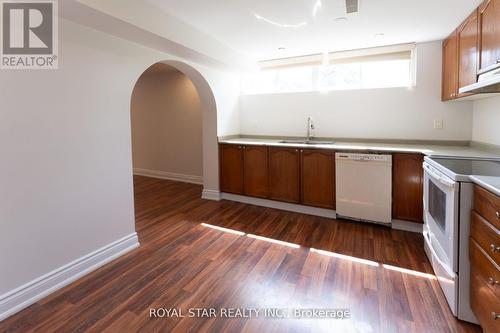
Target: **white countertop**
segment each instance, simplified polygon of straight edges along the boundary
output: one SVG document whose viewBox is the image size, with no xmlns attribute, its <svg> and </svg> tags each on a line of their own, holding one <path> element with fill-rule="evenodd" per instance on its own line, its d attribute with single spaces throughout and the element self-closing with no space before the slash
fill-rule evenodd
<svg viewBox="0 0 500 333">
<path fill-rule="evenodd" d="M 499 196 L 500 196 L 500 177 L 484 176 L 478 176 L 472 175 L 474 176 L 470 176 L 470 178 L 473 182 L 482 187 Z"/>
<path fill-rule="evenodd" d="M 490 152 L 467 146 L 440 145 L 424 144 L 409 144 L 387 143 L 369 143 L 341 141 L 336 141 L 332 144 L 311 144 L 289 143 L 281 143 L 282 140 L 274 139 L 240 138 L 232 139 L 220 139 L 219 143 L 250 145 L 259 145 L 285 147 L 316 148 L 338 150 L 358 151 L 379 152 L 392 152 L 415 153 L 421 153 L 430 156 L 465 157 L 486 158 L 500 158 L 500 155 Z"/>
</svg>

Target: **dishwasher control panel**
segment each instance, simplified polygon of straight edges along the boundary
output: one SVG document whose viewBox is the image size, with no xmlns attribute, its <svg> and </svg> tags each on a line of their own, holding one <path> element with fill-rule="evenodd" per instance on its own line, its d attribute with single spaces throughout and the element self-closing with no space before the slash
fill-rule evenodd
<svg viewBox="0 0 500 333">
<path fill-rule="evenodd" d="M 392 156 L 390 155 L 367 154 L 347 153 L 337 153 L 336 155 L 336 159 L 339 160 L 346 160 L 367 161 L 387 162 L 391 162 Z"/>
</svg>

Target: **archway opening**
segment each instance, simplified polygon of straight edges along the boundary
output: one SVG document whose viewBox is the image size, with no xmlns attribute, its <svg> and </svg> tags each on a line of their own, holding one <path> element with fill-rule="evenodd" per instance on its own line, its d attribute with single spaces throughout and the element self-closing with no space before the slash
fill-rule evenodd
<svg viewBox="0 0 500 333">
<path fill-rule="evenodd" d="M 132 150 L 134 174 L 134 191 L 137 195 L 137 178 L 154 180 L 162 178 L 186 187 L 187 191 L 204 198 L 218 200 L 218 174 L 217 115 L 215 99 L 212 90 L 204 76 L 196 69 L 182 62 L 170 60 L 155 63 L 145 70 L 137 80 L 132 93 L 131 107 Z M 193 190 L 192 183 L 198 184 Z"/>
<path fill-rule="evenodd" d="M 201 102 L 196 88 L 188 76 L 170 65 L 157 63 L 147 69 L 139 78 L 132 92 L 131 109 L 132 151 L 134 174 L 198 184 L 203 184 L 203 154 L 202 123 Z"/>
</svg>

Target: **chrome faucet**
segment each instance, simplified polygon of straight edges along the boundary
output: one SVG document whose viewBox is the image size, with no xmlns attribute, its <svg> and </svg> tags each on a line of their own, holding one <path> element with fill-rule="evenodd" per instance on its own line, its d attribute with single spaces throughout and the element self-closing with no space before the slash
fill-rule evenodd
<svg viewBox="0 0 500 333">
<path fill-rule="evenodd" d="M 306 142 L 310 142 L 312 137 L 315 136 L 312 133 L 312 132 L 315 128 L 315 126 L 313 121 L 311 117 L 308 117 L 307 124 L 307 133 Z"/>
</svg>

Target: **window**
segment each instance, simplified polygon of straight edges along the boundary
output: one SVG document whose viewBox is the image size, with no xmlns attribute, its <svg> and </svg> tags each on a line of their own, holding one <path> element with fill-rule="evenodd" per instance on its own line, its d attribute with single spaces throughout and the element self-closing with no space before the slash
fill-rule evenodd
<svg viewBox="0 0 500 333">
<path fill-rule="evenodd" d="M 406 87 L 415 85 L 414 70 L 414 47 L 410 45 L 399 46 L 328 54 L 330 64 L 326 65 L 321 64 L 323 56 L 307 56 L 302 64 L 298 58 L 271 61 L 265 63 L 261 71 L 242 77 L 242 94 L 257 94 L 306 91 L 320 91 L 354 89 L 367 89 L 397 87 Z M 315 62 L 310 59 L 317 59 Z"/>
</svg>

